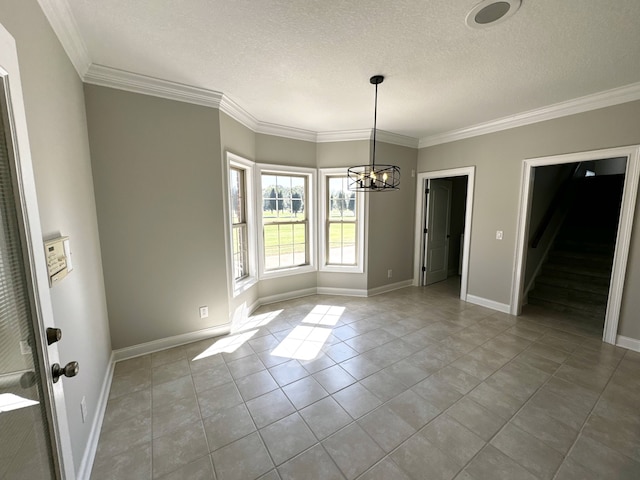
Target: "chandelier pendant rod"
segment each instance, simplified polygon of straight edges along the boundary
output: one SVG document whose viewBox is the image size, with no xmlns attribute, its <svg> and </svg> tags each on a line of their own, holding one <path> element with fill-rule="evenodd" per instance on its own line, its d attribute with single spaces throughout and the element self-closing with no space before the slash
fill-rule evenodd
<svg viewBox="0 0 640 480">
<path fill-rule="evenodd" d="M 400 178 L 400 166 L 383 164 L 376 166 L 377 140 L 377 113 L 378 91 L 378 85 L 384 81 L 384 75 L 375 75 L 370 78 L 370 83 L 375 85 L 374 120 L 373 131 L 373 146 L 370 153 L 369 163 L 348 168 L 347 173 L 350 182 L 349 189 L 353 191 L 368 192 L 372 192 L 398 190 Z"/>
<path fill-rule="evenodd" d="M 374 125 L 373 140 L 372 163 L 372 171 L 376 172 L 375 171 L 376 146 L 377 121 L 377 108 L 378 86 L 378 82 L 375 85 L 375 92 L 374 115 Z"/>
</svg>

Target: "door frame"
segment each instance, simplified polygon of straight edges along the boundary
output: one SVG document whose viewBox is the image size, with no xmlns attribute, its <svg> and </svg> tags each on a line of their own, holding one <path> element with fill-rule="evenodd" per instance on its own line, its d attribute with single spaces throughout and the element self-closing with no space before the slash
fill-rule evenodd
<svg viewBox="0 0 640 480">
<path fill-rule="evenodd" d="M 53 385 L 50 365 L 59 361 L 58 350 L 55 344 L 48 346 L 46 341 L 45 326 L 53 326 L 55 322 L 49 288 L 49 284 L 35 183 L 21 83 L 16 44 L 10 33 L 0 23 L 0 81 L 4 86 L 7 108 L 5 118 L 8 122 L 7 148 L 10 153 L 11 168 L 13 172 L 17 213 L 23 250 L 26 277 L 30 298 L 38 360 L 40 365 L 45 407 L 47 412 L 55 474 L 61 478 L 72 480 L 76 478 L 62 381 Z"/>
<path fill-rule="evenodd" d="M 425 191 L 427 181 L 433 179 L 442 179 L 452 177 L 467 176 L 467 187 L 465 213 L 464 241 L 463 252 L 460 296 L 460 300 L 467 301 L 468 280 L 470 253 L 471 232 L 474 196 L 475 172 L 475 166 L 465 167 L 419 173 L 417 177 L 416 200 L 416 212 L 414 246 L 414 269 L 413 286 L 420 286 L 421 270 L 421 261 L 423 249 L 423 225 L 427 210 L 425 206 L 426 195 Z"/>
<path fill-rule="evenodd" d="M 631 237 L 640 173 L 640 145 L 629 146 L 527 159 L 523 160 L 522 166 L 519 211 L 511 297 L 511 314 L 517 315 L 521 313 L 524 296 L 524 279 L 527 251 L 526 247 L 529 234 L 529 217 L 533 195 L 534 167 L 600 160 L 619 157 L 626 157 L 627 161 L 621 209 L 616 240 L 613 265 L 605 318 L 603 341 L 612 344 L 616 344 L 619 319 Z"/>
</svg>

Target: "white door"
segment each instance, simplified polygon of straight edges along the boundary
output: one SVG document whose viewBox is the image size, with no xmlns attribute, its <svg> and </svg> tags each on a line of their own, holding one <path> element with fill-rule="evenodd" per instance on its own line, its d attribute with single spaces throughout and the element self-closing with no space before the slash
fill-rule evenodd
<svg viewBox="0 0 640 480">
<path fill-rule="evenodd" d="M 56 342 L 48 345 L 47 332 L 52 340 L 56 333 L 50 297 L 44 250 L 30 154 L 15 42 L 9 33 L 0 24 L 0 479 L 32 479 L 75 478 L 64 400 L 63 382 L 54 380 L 52 365 L 59 362 Z"/>
<path fill-rule="evenodd" d="M 431 179 L 428 183 L 427 206 L 427 226 L 425 256 L 426 262 L 425 275 L 426 279 L 425 285 L 432 284 L 446 279 L 448 270 L 450 216 L 452 188 L 452 181 L 437 179 Z"/>
</svg>

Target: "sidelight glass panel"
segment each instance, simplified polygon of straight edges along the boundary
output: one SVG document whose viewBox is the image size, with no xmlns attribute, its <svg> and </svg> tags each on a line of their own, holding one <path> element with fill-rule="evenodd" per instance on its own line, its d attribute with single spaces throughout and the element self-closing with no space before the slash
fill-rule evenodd
<svg viewBox="0 0 640 480">
<path fill-rule="evenodd" d="M 12 174 L 13 165 L 7 140 L 9 136 L 3 80 L 0 78 L 0 152 L 0 478 L 50 479 L 55 477 L 51 451 L 49 432 L 40 376 L 30 298 L 27 283 Z"/>
</svg>

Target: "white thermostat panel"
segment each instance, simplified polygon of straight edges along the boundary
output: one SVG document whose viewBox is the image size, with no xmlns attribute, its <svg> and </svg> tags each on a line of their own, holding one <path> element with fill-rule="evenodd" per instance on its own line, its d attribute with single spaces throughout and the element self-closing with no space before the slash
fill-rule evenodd
<svg viewBox="0 0 640 480">
<path fill-rule="evenodd" d="M 46 241 L 44 245 L 47 263 L 49 282 L 50 286 L 52 286 L 67 276 L 67 275 L 73 268 L 71 262 L 71 258 L 69 244 L 69 237 L 59 237 Z"/>
</svg>

